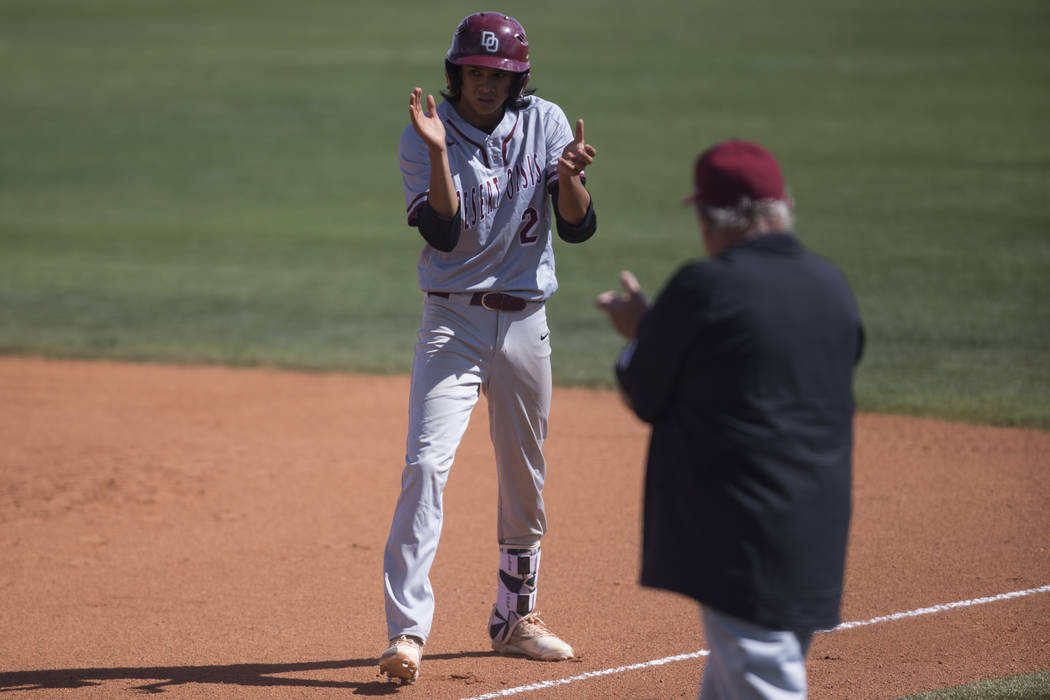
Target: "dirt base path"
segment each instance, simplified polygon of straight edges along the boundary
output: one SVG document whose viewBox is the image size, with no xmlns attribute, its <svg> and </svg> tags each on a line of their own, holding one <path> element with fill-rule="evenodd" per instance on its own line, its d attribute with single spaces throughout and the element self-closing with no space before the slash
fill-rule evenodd
<svg viewBox="0 0 1050 700">
<path fill-rule="evenodd" d="M 446 525 L 432 577 L 439 604 L 418 685 L 398 689 L 377 677 L 376 660 L 386 641 L 381 583 L 381 555 L 401 477 L 408 388 L 407 378 L 0 358 L 0 690 L 12 698 L 112 698 L 157 691 L 168 697 L 279 698 L 401 695 L 406 698 L 479 698 L 511 693 L 522 698 L 695 698 L 703 657 L 672 658 L 706 648 L 695 603 L 638 586 L 641 487 L 648 430 L 609 392 L 556 389 L 547 450 L 550 533 L 545 539 L 539 606 L 549 624 L 578 650 L 579 659 L 557 665 L 498 657 L 490 652 L 484 625 L 496 584 L 495 487 L 484 402 L 479 405 L 446 489 Z M 1050 667 L 1050 588 L 1050 557 L 1050 434 L 862 414 L 857 420 L 855 507 L 843 618 L 868 624 L 817 636 L 808 662 L 812 698 L 884 698 Z M 974 603 L 932 611 L 922 609 L 957 602 Z"/>
</svg>

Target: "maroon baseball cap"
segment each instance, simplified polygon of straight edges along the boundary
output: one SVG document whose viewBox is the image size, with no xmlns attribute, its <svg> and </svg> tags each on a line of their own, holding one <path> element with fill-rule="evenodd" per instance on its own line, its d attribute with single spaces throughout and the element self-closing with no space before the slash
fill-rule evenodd
<svg viewBox="0 0 1050 700">
<path fill-rule="evenodd" d="M 779 165 L 771 153 L 756 143 L 744 140 L 734 139 L 718 143 L 700 155 L 695 164 L 694 191 L 685 202 L 705 204 L 718 207 L 734 206 L 745 198 L 753 200 L 770 199 L 783 199 L 785 194 L 783 178 Z"/>
</svg>

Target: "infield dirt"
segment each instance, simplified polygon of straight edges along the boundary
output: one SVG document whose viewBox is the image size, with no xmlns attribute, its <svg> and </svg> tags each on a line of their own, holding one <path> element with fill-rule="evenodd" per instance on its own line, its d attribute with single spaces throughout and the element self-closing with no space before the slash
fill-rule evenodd
<svg viewBox="0 0 1050 700">
<path fill-rule="evenodd" d="M 614 393 L 556 388 L 546 453 L 551 464 L 545 493 L 551 529 L 546 538 L 538 604 L 549 624 L 578 650 L 577 660 L 553 664 L 494 656 L 484 629 L 496 583 L 495 486 L 484 399 L 479 403 L 447 486 L 445 528 L 432 577 L 439 605 L 418 685 L 398 689 L 377 676 L 377 659 L 385 644 L 381 574 L 382 550 L 399 486 L 407 408 L 408 378 L 0 357 L 0 690 L 15 698 L 99 698 L 161 693 L 168 697 L 279 698 L 401 695 L 416 698 L 466 698 L 648 662 L 706 648 L 694 602 L 638 586 L 641 490 L 648 428 L 628 413 Z M 842 619 L 852 621 L 1050 585 L 1050 433 L 863 414 L 856 421 L 854 514 Z M 1050 591 L 817 635 L 808 663 L 812 698 L 884 698 L 1050 667 Z M 596 675 L 521 694 L 525 698 L 695 698 L 702 658 Z"/>
</svg>

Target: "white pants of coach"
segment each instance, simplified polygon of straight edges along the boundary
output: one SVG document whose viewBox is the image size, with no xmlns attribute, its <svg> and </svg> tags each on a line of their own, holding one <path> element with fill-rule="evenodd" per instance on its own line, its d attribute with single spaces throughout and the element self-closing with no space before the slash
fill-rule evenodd
<svg viewBox="0 0 1050 700">
<path fill-rule="evenodd" d="M 774 630 L 758 626 L 702 606 L 704 630 L 710 650 L 702 680 L 700 700 L 804 700 L 807 696 L 805 659 L 813 633 Z"/>
<path fill-rule="evenodd" d="M 414 358 L 409 405 L 409 422 L 402 485 L 384 555 L 384 580 L 388 636 L 410 634 L 426 640 L 430 633 L 435 600 L 429 577 L 443 523 L 442 495 L 454 458 L 481 390 L 488 400 L 490 433 L 498 476 L 497 535 L 499 543 L 529 547 L 538 543 L 548 527 L 541 493 L 547 469 L 541 448 L 546 437 L 552 387 L 549 336 L 544 303 L 530 303 L 523 311 L 495 311 L 468 304 L 469 295 L 454 295 L 449 299 L 427 297 Z"/>
</svg>

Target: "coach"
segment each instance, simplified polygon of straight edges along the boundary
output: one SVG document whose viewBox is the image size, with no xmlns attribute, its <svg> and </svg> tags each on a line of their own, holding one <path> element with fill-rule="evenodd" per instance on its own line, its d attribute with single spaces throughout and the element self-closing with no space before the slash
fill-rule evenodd
<svg viewBox="0 0 1050 700">
<path fill-rule="evenodd" d="M 625 293 L 604 292 L 595 302 L 629 341 L 616 366 L 617 378 L 627 401 L 639 418 L 652 424 L 645 489 L 642 585 L 675 591 L 700 601 L 709 653 L 700 698 L 805 698 L 805 659 L 813 632 L 838 625 L 851 506 L 853 371 L 863 349 L 863 329 L 852 291 L 839 269 L 804 247 L 792 232 L 792 202 L 786 193 L 780 168 L 770 152 L 752 142 L 731 139 L 707 150 L 696 162 L 694 195 L 704 245 L 711 258 L 681 266 L 650 306 L 631 272 L 620 274 Z"/>
</svg>

